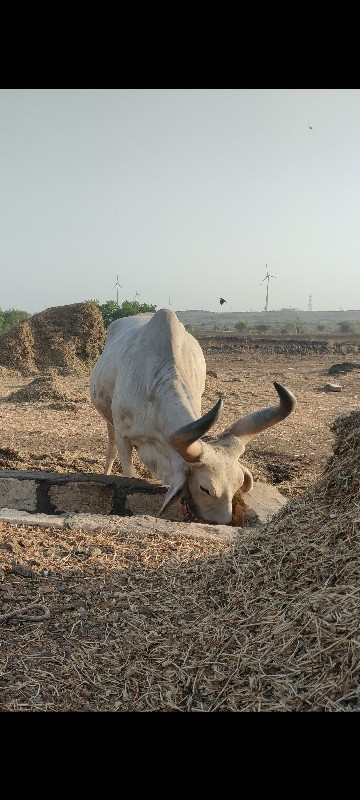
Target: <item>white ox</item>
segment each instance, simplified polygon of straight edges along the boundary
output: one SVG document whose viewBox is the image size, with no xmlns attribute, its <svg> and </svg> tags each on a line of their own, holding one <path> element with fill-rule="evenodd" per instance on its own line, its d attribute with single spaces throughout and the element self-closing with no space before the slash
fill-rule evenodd
<svg viewBox="0 0 360 800">
<path fill-rule="evenodd" d="M 117 320 L 109 326 L 104 350 L 93 368 L 90 379 L 91 401 L 107 423 L 108 441 L 105 472 L 110 474 L 117 452 L 121 463 L 123 476 L 136 477 L 132 461 L 132 447 L 136 448 L 139 459 L 156 478 L 169 487 L 160 514 L 180 495 L 191 511 L 194 519 L 221 524 L 230 524 L 232 517 L 232 500 L 236 490 L 249 491 L 253 487 L 252 473 L 237 460 L 243 453 L 246 445 L 255 435 L 285 418 L 295 407 L 296 401 L 291 392 L 278 383 L 274 383 L 281 403 L 245 416 L 226 429 L 218 439 L 210 443 L 200 439 L 218 419 L 222 406 L 221 398 L 208 413 L 201 417 L 201 398 L 205 387 L 206 367 L 203 353 L 197 340 L 186 331 L 173 311 L 163 309 L 153 314 L 142 314 Z"/>
</svg>

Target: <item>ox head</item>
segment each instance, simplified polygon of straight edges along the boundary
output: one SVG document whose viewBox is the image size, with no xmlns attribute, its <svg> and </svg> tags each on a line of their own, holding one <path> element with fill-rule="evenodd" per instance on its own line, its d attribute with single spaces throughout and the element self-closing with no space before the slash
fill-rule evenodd
<svg viewBox="0 0 360 800">
<path fill-rule="evenodd" d="M 203 521 L 221 524 L 230 524 L 232 519 L 232 499 L 238 488 L 245 492 L 250 491 L 254 485 L 251 473 L 238 462 L 249 441 L 256 435 L 287 417 L 296 407 L 296 399 L 290 391 L 275 381 L 274 386 L 281 402 L 276 405 L 265 408 L 245 416 L 226 429 L 218 439 L 210 443 L 204 441 L 200 438 L 214 425 L 221 412 L 223 403 L 221 398 L 207 414 L 174 432 L 170 438 L 171 445 L 182 457 L 184 461 L 183 468 L 175 474 L 161 510 L 160 515 L 180 494 L 192 510 L 193 517 Z"/>
</svg>

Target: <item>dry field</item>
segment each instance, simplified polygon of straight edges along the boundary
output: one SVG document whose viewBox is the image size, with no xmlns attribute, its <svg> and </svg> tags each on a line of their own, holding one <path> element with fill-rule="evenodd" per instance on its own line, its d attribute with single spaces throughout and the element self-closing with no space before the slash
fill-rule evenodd
<svg viewBox="0 0 360 800">
<path fill-rule="evenodd" d="M 326 371 L 337 362 L 359 363 L 360 354 L 348 351 L 348 345 L 337 343 L 338 352 L 315 353 L 303 352 L 285 353 L 267 352 L 266 343 L 255 348 L 250 344 L 245 348 L 226 339 L 202 340 L 208 371 L 217 374 L 208 376 L 203 401 L 203 412 L 208 411 L 221 394 L 224 400 L 223 414 L 211 432 L 215 437 L 236 418 L 277 401 L 277 396 L 272 384 L 275 379 L 291 389 L 298 399 L 297 409 L 287 420 L 260 435 L 249 444 L 242 462 L 253 471 L 255 480 L 264 480 L 274 485 L 288 497 L 297 495 L 312 483 L 332 450 L 333 436 L 329 426 L 337 417 L 360 408 L 360 369 L 351 370 L 345 374 L 329 376 Z M 1 378 L 0 391 L 0 418 L 1 422 L 0 469 L 47 470 L 59 472 L 102 473 L 104 464 L 106 444 L 106 426 L 90 403 L 88 388 L 89 373 L 63 376 L 50 368 L 40 376 L 24 377 L 19 373 L 0 367 Z M 324 392 L 324 385 L 329 382 L 342 384 L 341 393 Z M 138 463 L 139 475 L 149 477 L 146 469 Z M 114 471 L 121 469 L 116 461 Z"/>
<path fill-rule="evenodd" d="M 126 519 L 108 531 L 100 527 L 90 534 L 76 524 L 65 531 L 2 523 L 0 530 L 0 711 L 355 711 L 359 709 L 359 570 L 358 529 L 360 522 L 359 453 L 359 413 L 349 427 L 338 422 L 338 454 L 329 462 L 336 439 L 333 421 L 360 408 L 360 369 L 330 376 L 326 373 L 334 363 L 360 361 L 359 346 L 338 343 L 321 354 L 297 347 L 284 354 L 264 345 L 244 347 L 229 340 L 207 339 L 202 342 L 209 372 L 203 403 L 204 412 L 223 394 L 225 411 L 213 431 L 214 436 L 238 416 L 277 401 L 272 381 L 284 383 L 297 396 L 298 408 L 287 420 L 253 440 L 243 460 L 256 478 L 275 484 L 290 500 L 288 507 L 267 528 L 246 530 L 236 545 L 187 537 L 185 524 L 154 520 Z M 41 470 L 94 473 L 103 469 L 106 442 L 105 425 L 88 400 L 88 373 L 62 374 L 50 366 L 45 373 L 25 375 L 0 366 L 1 469 Z M 324 392 L 325 383 L 341 383 L 341 393 Z"/>
</svg>

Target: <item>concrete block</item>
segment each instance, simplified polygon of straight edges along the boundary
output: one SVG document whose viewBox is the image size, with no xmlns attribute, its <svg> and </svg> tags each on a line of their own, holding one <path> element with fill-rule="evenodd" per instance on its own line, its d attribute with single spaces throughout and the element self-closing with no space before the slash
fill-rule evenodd
<svg viewBox="0 0 360 800">
<path fill-rule="evenodd" d="M 125 508 L 128 510 L 134 515 L 149 515 L 157 517 L 164 501 L 164 494 L 155 494 L 151 495 L 146 493 L 136 492 L 138 493 L 126 495 Z M 174 521 L 183 521 L 183 517 L 179 503 L 176 503 L 163 513 L 162 518 Z"/>
<path fill-rule="evenodd" d="M 257 525 L 266 523 L 287 504 L 287 500 L 274 486 L 261 482 L 255 482 L 252 492 L 246 493 L 242 493 L 242 500 L 244 505 L 245 521 L 245 525 Z"/>
<path fill-rule="evenodd" d="M 341 392 L 342 387 L 341 386 L 340 384 L 327 383 L 324 388 L 325 388 L 325 391 L 330 392 Z"/>
<path fill-rule="evenodd" d="M 35 480 L 21 481 L 14 478 L 0 478 L 0 507 L 16 508 L 20 510 L 32 512 L 36 511 L 37 505 L 37 499 L 36 484 Z"/>
<path fill-rule="evenodd" d="M 111 513 L 113 502 L 113 489 L 109 486 L 89 481 L 86 483 L 80 483 L 70 482 L 63 485 L 57 485 L 51 486 L 48 493 L 50 501 L 54 507 L 56 513 L 68 512 L 83 513 L 94 513 L 106 515 Z"/>
<path fill-rule="evenodd" d="M 64 518 L 58 516 L 41 514 L 42 513 L 35 514 L 26 512 L 11 508 L 0 508 L 0 521 L 7 522 L 14 525 L 21 525 L 28 526 L 60 528 L 65 529 L 65 522 Z"/>
</svg>

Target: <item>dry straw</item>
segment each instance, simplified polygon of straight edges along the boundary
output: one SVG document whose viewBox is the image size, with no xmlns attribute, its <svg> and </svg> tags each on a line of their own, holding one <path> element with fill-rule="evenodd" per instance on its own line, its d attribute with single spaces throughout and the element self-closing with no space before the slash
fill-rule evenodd
<svg viewBox="0 0 360 800">
<path fill-rule="evenodd" d="M 266 528 L 244 530 L 235 546 L 186 536 L 187 525 L 170 526 L 168 535 L 155 519 L 151 533 L 134 518 L 106 531 L 100 529 L 90 534 L 73 524 L 68 532 L 3 524 L 0 554 L 0 609 L 3 616 L 15 608 L 40 603 L 49 610 L 49 617 L 40 623 L 9 616 L 1 625 L 2 645 L 0 653 L 1 710 L 110 711 L 234 711 L 359 711 L 359 629 L 360 419 L 359 411 L 336 421 L 336 448 L 317 483 L 290 504 Z"/>
<path fill-rule="evenodd" d="M 18 403 L 39 402 L 44 402 L 46 403 L 56 401 L 60 403 L 65 403 L 69 402 L 74 403 L 85 402 L 87 399 L 84 394 L 80 394 L 75 389 L 71 389 L 66 381 L 55 374 L 46 374 L 33 379 L 30 383 L 11 393 L 4 398 L 4 402 Z"/>
<path fill-rule="evenodd" d="M 32 316 L 1 336 L 0 365 L 18 371 L 24 375 L 38 374 L 52 368 L 65 375 L 71 373 L 83 374 L 89 370 L 101 352 L 104 344 L 105 334 L 102 316 L 98 308 L 92 304 L 86 302 L 50 308 Z"/>
</svg>

